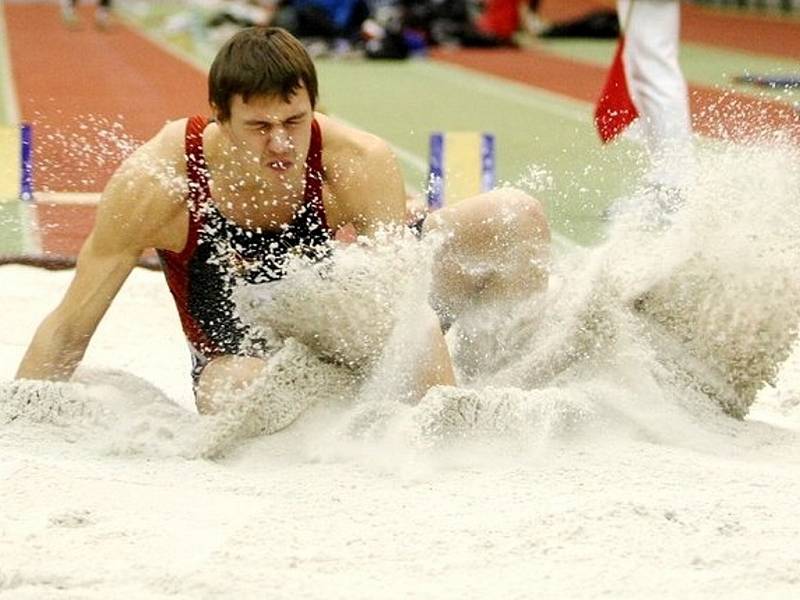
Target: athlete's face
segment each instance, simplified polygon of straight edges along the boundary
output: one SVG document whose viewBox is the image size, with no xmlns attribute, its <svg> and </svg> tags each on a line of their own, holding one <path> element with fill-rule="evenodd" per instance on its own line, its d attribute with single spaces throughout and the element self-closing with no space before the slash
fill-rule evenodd
<svg viewBox="0 0 800 600">
<path fill-rule="evenodd" d="M 287 181 L 302 177 L 310 143 L 313 112 L 307 91 L 302 86 L 287 100 L 280 96 L 252 96 L 245 102 L 239 94 L 232 99 L 229 120 L 220 124 L 230 141 L 233 159 L 256 168 L 251 169 L 267 179 L 279 179 Z"/>
</svg>

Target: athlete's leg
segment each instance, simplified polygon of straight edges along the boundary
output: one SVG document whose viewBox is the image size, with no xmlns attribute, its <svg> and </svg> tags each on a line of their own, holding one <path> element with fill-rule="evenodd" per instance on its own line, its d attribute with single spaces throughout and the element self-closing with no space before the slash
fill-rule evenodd
<svg viewBox="0 0 800 600">
<path fill-rule="evenodd" d="M 77 14 L 76 12 L 77 0 L 60 0 L 61 13 L 64 21 L 69 27 L 77 24 Z"/>
<path fill-rule="evenodd" d="M 100 0 L 95 12 L 95 24 L 100 29 L 105 29 L 109 26 L 110 20 L 110 11 L 111 5 L 110 0 Z"/>
<path fill-rule="evenodd" d="M 308 391 L 292 385 L 293 381 L 286 381 L 286 369 L 273 373 L 266 361 L 255 358 L 240 356 L 221 356 L 209 362 L 200 374 L 195 390 L 197 407 L 200 414 L 213 415 L 204 442 L 203 455 L 213 457 L 222 453 L 231 445 L 245 438 L 261 434 L 272 434 L 286 427 L 296 420 L 315 400 Z M 292 371 L 302 370 L 305 365 L 294 365 Z M 302 377 L 302 373 L 294 373 L 291 377 Z"/>
<path fill-rule="evenodd" d="M 631 4 L 630 0 L 618 0 L 618 10 L 621 20 L 627 24 L 624 60 L 631 94 L 641 116 L 646 145 L 653 163 L 647 178 L 653 183 L 679 188 L 691 172 L 691 127 L 687 85 L 679 64 L 680 18 L 680 3 L 676 0 L 637 0 Z"/>
<path fill-rule="evenodd" d="M 223 356 L 215 358 L 204 367 L 198 378 L 195 390 L 197 407 L 200 413 L 218 415 L 212 422 L 214 427 L 209 443 L 218 449 L 232 441 L 256 434 L 270 434 L 285 428 L 298 418 L 308 407 L 317 402 L 330 402 L 352 397 L 354 380 L 351 372 L 345 368 L 322 361 L 304 345 L 288 338 L 280 349 L 266 359 L 243 356 Z"/>
<path fill-rule="evenodd" d="M 426 219 L 423 234 L 438 231 L 446 234 L 443 245 L 435 261 L 432 301 L 441 318 L 446 322 L 456 318 L 462 311 L 475 304 L 524 298 L 547 285 L 549 256 L 549 227 L 539 202 L 523 192 L 512 188 L 504 188 L 470 198 L 432 214 Z"/>
<path fill-rule="evenodd" d="M 195 390 L 197 410 L 202 414 L 213 414 L 222 409 L 222 401 L 233 393 L 239 393 L 266 372 L 267 365 L 264 360 L 252 357 L 227 355 L 213 359 L 204 368 L 199 377 Z"/>
</svg>

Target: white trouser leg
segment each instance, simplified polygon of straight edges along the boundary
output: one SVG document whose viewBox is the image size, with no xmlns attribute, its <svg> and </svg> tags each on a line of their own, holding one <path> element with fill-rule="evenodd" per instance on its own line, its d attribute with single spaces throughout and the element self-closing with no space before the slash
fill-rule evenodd
<svg viewBox="0 0 800 600">
<path fill-rule="evenodd" d="M 652 168 L 648 176 L 649 181 L 670 186 L 682 186 L 691 170 L 691 128 L 687 85 L 679 65 L 680 3 L 675 0 L 618 0 L 617 4 L 620 20 L 624 25 L 630 10 L 630 17 L 627 21 L 626 44 L 624 58 L 630 93 L 641 117 L 645 141 L 652 160 Z"/>
</svg>

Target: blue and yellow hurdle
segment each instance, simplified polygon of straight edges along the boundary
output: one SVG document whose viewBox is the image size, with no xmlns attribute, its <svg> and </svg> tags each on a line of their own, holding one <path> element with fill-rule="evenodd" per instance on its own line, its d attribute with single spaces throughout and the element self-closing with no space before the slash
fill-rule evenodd
<svg viewBox="0 0 800 600">
<path fill-rule="evenodd" d="M 429 180 L 427 192 L 427 202 L 430 209 L 435 210 L 447 205 L 451 205 L 463 199 L 492 189 L 495 185 L 496 176 L 495 139 L 493 134 L 477 132 L 435 132 L 430 135 Z"/>
<path fill-rule="evenodd" d="M 31 124 L 24 123 L 16 127 L 0 126 L 0 201 L 17 200 L 15 199 L 33 200 L 33 171 L 32 154 L 33 134 Z"/>
</svg>

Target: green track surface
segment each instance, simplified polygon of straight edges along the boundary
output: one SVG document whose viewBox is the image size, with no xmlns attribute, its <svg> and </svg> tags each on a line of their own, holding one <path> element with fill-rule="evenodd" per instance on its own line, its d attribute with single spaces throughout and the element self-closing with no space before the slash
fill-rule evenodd
<svg viewBox="0 0 800 600">
<path fill-rule="evenodd" d="M 10 201 L 8 202 L 0 202 L 0 255 L 5 254 L 22 254 L 29 250 L 26 243 L 27 236 L 25 234 L 27 226 L 28 228 L 27 220 L 22 218 L 26 208 L 22 202 L 16 201 Z"/>
<path fill-rule="evenodd" d="M 529 187 L 530 171 L 550 174 L 536 176 L 530 189 L 546 202 L 555 230 L 581 243 L 592 243 L 600 234 L 599 213 L 630 181 L 638 170 L 630 168 L 629 148 L 622 144 L 601 150 L 591 119 L 591 106 L 529 87 L 435 62 L 411 61 L 390 64 L 359 61 L 318 61 L 323 109 L 379 135 L 399 149 L 407 180 L 418 188 L 423 187 L 426 177 L 429 134 L 434 131 L 488 131 L 496 135 L 499 182 Z"/>
</svg>

